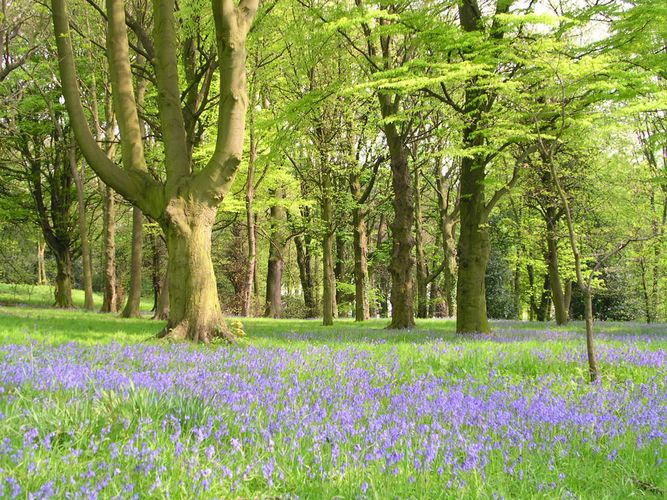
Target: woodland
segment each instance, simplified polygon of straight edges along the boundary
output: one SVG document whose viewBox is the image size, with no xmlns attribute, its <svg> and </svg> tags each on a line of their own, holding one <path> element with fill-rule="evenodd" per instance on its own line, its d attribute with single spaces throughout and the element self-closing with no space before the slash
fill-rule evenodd
<svg viewBox="0 0 667 500">
<path fill-rule="evenodd" d="M 407 498 L 603 498 L 667 495 L 667 234 L 667 2 L 655 0 L 0 0 L 0 436 L 0 497 L 142 498 L 146 497 Z M 588 483 L 592 474 L 604 479 L 598 487 Z"/>
</svg>

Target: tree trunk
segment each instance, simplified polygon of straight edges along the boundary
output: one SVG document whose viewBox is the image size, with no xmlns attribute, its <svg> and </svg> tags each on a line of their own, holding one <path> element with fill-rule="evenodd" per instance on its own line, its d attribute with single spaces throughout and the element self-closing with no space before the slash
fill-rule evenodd
<svg viewBox="0 0 667 500">
<path fill-rule="evenodd" d="M 153 292 L 153 306 L 151 311 L 155 313 L 156 312 L 161 288 L 161 258 L 158 243 L 158 236 L 153 232 L 149 233 L 152 250 L 151 277 Z"/>
<path fill-rule="evenodd" d="M 513 297 L 514 301 L 513 303 L 515 315 L 515 319 L 522 320 L 521 301 L 521 269 L 518 258 L 516 265 L 513 275 Z"/>
<path fill-rule="evenodd" d="M 490 333 L 486 307 L 485 275 L 490 253 L 490 241 L 488 232 L 485 202 L 485 180 L 484 165 L 469 157 L 463 157 L 461 163 L 460 198 L 461 210 L 460 233 L 458 247 L 457 314 L 457 333 Z M 469 130 L 463 133 L 469 135 L 473 132 Z M 469 136 L 467 142 L 473 141 Z"/>
<path fill-rule="evenodd" d="M 336 231 L 335 238 L 335 243 L 336 255 L 335 259 L 334 272 L 336 283 L 341 283 L 345 282 L 345 264 L 346 260 L 345 249 L 345 242 L 342 233 Z M 338 305 L 344 301 L 340 290 L 336 286 L 334 309 L 334 317 L 338 319 Z"/>
<path fill-rule="evenodd" d="M 55 306 L 59 308 L 74 308 L 72 296 L 72 259 L 70 249 L 66 248 L 54 252 L 56 260 L 57 271 L 55 283 L 55 289 L 54 293 L 55 301 Z"/>
<path fill-rule="evenodd" d="M 652 304 L 652 300 L 649 291 L 647 275 L 646 263 L 643 256 L 639 258 L 639 262 L 641 274 L 642 292 L 643 297 L 644 301 L 645 317 L 647 325 L 653 323 Z"/>
<path fill-rule="evenodd" d="M 443 229 L 444 248 L 446 264 L 443 270 L 443 295 L 445 307 L 445 314 L 448 318 L 454 315 L 456 307 L 455 298 L 457 257 L 456 256 L 456 244 L 454 235 L 455 225 L 455 221 L 447 219 L 442 223 Z"/>
<path fill-rule="evenodd" d="M 317 303 L 315 295 L 315 289 L 312 272 L 311 257 L 310 252 L 307 246 L 307 242 L 305 237 L 298 236 L 294 238 L 297 252 L 297 261 L 299 269 L 300 280 L 303 294 L 306 317 L 313 318 L 318 316 Z"/>
<path fill-rule="evenodd" d="M 169 317 L 170 306 L 169 277 L 169 273 L 167 269 L 161 282 L 159 295 L 158 295 L 154 314 L 152 319 L 157 320 L 167 320 Z"/>
<path fill-rule="evenodd" d="M 436 191 L 440 220 L 440 226 L 442 241 L 444 252 L 445 266 L 443 270 L 443 277 L 442 290 L 443 302 L 440 313 L 446 317 L 450 317 L 454 315 L 455 311 L 455 301 L 454 297 L 456 281 L 456 269 L 457 263 L 455 233 L 456 219 L 455 214 L 456 208 L 450 211 L 449 192 L 451 188 L 448 180 L 444 176 L 441 168 L 439 166 L 435 173 L 436 181 Z"/>
<path fill-rule="evenodd" d="M 591 382 L 596 382 L 598 378 L 598 370 L 596 357 L 594 348 L 593 329 L 593 319 L 592 298 L 592 294 L 589 288 L 582 289 L 584 301 L 584 316 L 586 327 L 586 337 L 587 353 L 589 369 L 589 374 Z"/>
<path fill-rule="evenodd" d="M 49 283 L 46 276 L 45 261 L 45 243 L 40 236 L 37 243 L 37 285 L 45 285 Z"/>
<path fill-rule="evenodd" d="M 84 172 L 83 167 L 80 174 L 77 169 L 76 152 L 73 144 L 70 148 L 70 163 L 71 173 L 75 183 L 77 194 L 77 207 L 79 227 L 83 272 L 83 282 L 85 295 L 84 306 L 85 310 L 94 310 L 94 303 L 92 277 L 92 264 L 91 253 L 85 214 Z"/>
<path fill-rule="evenodd" d="M 401 138 L 393 122 L 384 127 L 390 153 L 391 163 L 394 219 L 390 225 L 392 237 L 392 251 L 389 269 L 391 276 L 391 294 L 390 298 L 392 307 L 390 329 L 409 329 L 414 327 L 414 259 L 412 255 L 414 240 L 412 229 L 414 218 L 413 189 L 406 151 Z"/>
<path fill-rule="evenodd" d="M 414 210 L 415 232 L 416 270 L 417 294 L 417 318 L 428 318 L 428 272 L 423 241 L 422 221 L 421 198 L 419 175 L 419 170 L 414 173 Z"/>
<path fill-rule="evenodd" d="M 548 273 L 544 275 L 542 292 L 540 298 L 540 302 L 538 311 L 537 316 L 537 321 L 545 322 L 550 320 L 551 302 L 551 289 L 549 277 Z"/>
<path fill-rule="evenodd" d="M 322 213 L 323 223 L 325 228 L 322 242 L 323 254 L 323 326 L 329 326 L 333 325 L 335 302 L 335 295 L 336 285 L 334 269 L 333 248 L 335 234 L 332 228 L 333 222 L 333 211 L 332 202 L 329 191 L 331 186 L 329 173 L 325 173 L 324 178 L 324 194 L 322 202 Z"/>
<path fill-rule="evenodd" d="M 143 236 L 143 216 L 142 211 L 138 208 L 134 206 L 133 211 L 132 244 L 131 253 L 130 287 L 126 305 L 121 315 L 126 318 L 135 317 L 141 317 L 141 312 L 140 308 L 142 287 L 142 258 Z"/>
<path fill-rule="evenodd" d="M 118 309 L 118 296 L 115 259 L 116 258 L 115 241 L 115 195 L 112 189 L 103 185 L 102 187 L 104 194 L 103 222 L 104 242 L 104 251 L 105 255 L 104 266 L 103 303 L 101 308 L 101 312 L 117 313 Z"/>
<path fill-rule="evenodd" d="M 551 292 L 551 298 L 554 304 L 555 320 L 558 325 L 565 325 L 568 321 L 568 313 L 565 303 L 565 295 L 561 283 L 559 269 L 558 241 L 556 215 L 556 209 L 552 207 L 547 207 L 547 263 Z"/>
<path fill-rule="evenodd" d="M 285 208 L 279 204 L 275 204 L 270 208 L 271 218 L 271 231 L 269 245 L 269 252 L 267 270 L 266 298 L 264 315 L 265 317 L 280 318 L 282 311 L 282 278 L 284 266 L 284 258 L 285 244 L 284 227 L 286 216 Z"/>
<path fill-rule="evenodd" d="M 246 276 L 245 287 L 243 291 L 242 315 L 246 318 L 251 316 L 253 289 L 256 267 L 256 255 L 257 247 L 256 242 L 254 204 L 254 171 L 257 154 L 256 143 L 254 136 L 254 128 L 251 114 L 250 154 L 246 184 L 246 195 L 245 199 L 246 209 L 246 225 L 247 243 Z"/>
<path fill-rule="evenodd" d="M 363 210 L 357 206 L 353 210 L 352 216 L 353 230 L 354 261 L 355 265 L 354 269 L 355 283 L 355 321 L 365 321 L 369 319 L 368 282 L 368 268 L 367 257 L 368 247 L 366 229 Z"/>
<path fill-rule="evenodd" d="M 568 318 L 572 317 L 571 316 L 570 312 L 571 306 L 572 290 L 573 284 L 569 279 L 565 288 L 565 307 L 567 314 Z"/>
<path fill-rule="evenodd" d="M 212 230 L 217 209 L 189 203 L 177 198 L 172 200 L 166 209 L 165 219 L 161 222 L 167 238 L 168 258 L 168 280 L 170 311 L 168 324 L 159 336 L 175 340 L 187 340 L 198 342 L 209 343 L 216 337 L 221 337 L 231 341 L 233 338 L 223 318 L 218 296 L 217 285 L 211 255 L 211 242 Z"/>
</svg>

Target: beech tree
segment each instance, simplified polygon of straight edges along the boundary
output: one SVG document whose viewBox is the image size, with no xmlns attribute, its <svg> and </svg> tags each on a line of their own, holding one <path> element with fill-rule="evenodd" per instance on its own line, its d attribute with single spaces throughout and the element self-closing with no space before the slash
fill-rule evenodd
<svg viewBox="0 0 667 500">
<path fill-rule="evenodd" d="M 246 82 L 246 39 L 258 9 L 258 0 L 212 0 L 211 7 L 214 22 L 220 84 L 215 149 L 205 166 L 197 170 L 192 158 L 192 129 L 186 129 L 187 122 L 181 109 L 174 0 L 153 1 L 153 31 L 152 44 L 159 113 L 165 152 L 166 179 L 160 182 L 148 173 L 144 155 L 144 147 L 131 70 L 127 24 L 124 2 L 120 0 L 106 0 L 107 34 L 107 53 L 121 143 L 123 169 L 112 162 L 96 143 L 87 122 L 80 96 L 66 0 L 52 0 L 53 18 L 64 98 L 77 141 L 88 162 L 104 182 L 160 224 L 166 236 L 169 258 L 169 283 L 170 309 L 168 323 L 160 337 L 209 342 L 217 335 L 233 341 L 233 335 L 225 325 L 220 306 L 211 256 L 211 233 L 218 207 L 230 188 L 242 158 L 247 103 Z"/>
</svg>

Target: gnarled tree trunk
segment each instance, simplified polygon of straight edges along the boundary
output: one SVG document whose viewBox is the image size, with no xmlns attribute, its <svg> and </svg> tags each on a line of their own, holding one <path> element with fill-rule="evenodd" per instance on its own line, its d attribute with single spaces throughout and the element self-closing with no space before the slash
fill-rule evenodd
<svg viewBox="0 0 667 500">
<path fill-rule="evenodd" d="M 69 248 L 63 248 L 54 251 L 57 269 L 54 294 L 55 302 L 55 306 L 61 308 L 73 308 L 74 304 L 72 298 L 72 284 L 73 280 L 72 273 L 72 256 Z"/>
<path fill-rule="evenodd" d="M 167 208 L 165 218 L 161 223 L 167 238 L 168 257 L 168 282 L 170 309 L 168 324 L 160 336 L 175 340 L 187 340 L 208 343 L 216 336 L 228 337 L 229 333 L 223 318 L 218 296 L 217 284 L 211 257 L 211 237 L 216 212 L 215 208 L 200 206 L 176 199 L 171 202 Z"/>
</svg>

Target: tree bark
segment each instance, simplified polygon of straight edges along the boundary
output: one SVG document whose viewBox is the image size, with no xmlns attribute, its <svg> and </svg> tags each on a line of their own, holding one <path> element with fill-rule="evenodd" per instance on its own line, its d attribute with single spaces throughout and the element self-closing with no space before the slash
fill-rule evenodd
<svg viewBox="0 0 667 500">
<path fill-rule="evenodd" d="M 168 320 L 170 308 L 169 277 L 169 271 L 167 269 L 161 282 L 160 287 L 160 291 L 157 299 L 155 311 L 152 319 L 157 320 Z"/>
<path fill-rule="evenodd" d="M 89 310 L 94 310 L 94 303 L 92 277 L 92 263 L 90 245 L 88 234 L 88 228 L 86 223 L 85 210 L 84 175 L 83 167 L 80 174 L 77 168 L 76 152 L 73 144 L 69 152 L 71 173 L 75 183 L 77 194 L 77 206 L 83 273 L 83 281 L 85 297 L 84 302 L 84 309 Z"/>
<path fill-rule="evenodd" d="M 211 239 L 216 210 L 212 208 L 199 205 L 193 205 L 183 200 L 173 200 L 168 207 L 163 229 L 167 237 L 168 256 L 169 321 L 160 336 L 175 340 L 190 340 L 196 342 L 209 343 L 216 336 L 228 337 L 228 330 L 223 318 L 218 296 L 217 284 L 211 258 Z"/>
<path fill-rule="evenodd" d="M 323 326 L 329 326 L 333 325 L 334 314 L 336 295 L 336 284 L 334 268 L 334 264 L 333 249 L 335 234 L 333 227 L 333 208 L 331 196 L 331 173 L 327 171 L 323 175 L 323 180 L 322 217 L 324 228 L 324 232 L 322 241 L 323 255 Z"/>
<path fill-rule="evenodd" d="M 59 308 L 73 308 L 74 304 L 72 298 L 72 258 L 70 248 L 64 248 L 53 252 L 56 260 L 57 271 L 54 290 L 55 306 Z"/>
<path fill-rule="evenodd" d="M 283 256 L 285 249 L 284 227 L 286 216 L 285 208 L 280 205 L 276 204 L 271 207 L 271 231 L 269 245 L 269 253 L 267 269 L 267 281 L 264 317 L 280 318 L 282 313 L 282 280 L 284 264 L 284 260 Z"/>
<path fill-rule="evenodd" d="M 490 333 L 490 327 L 487 317 L 486 303 L 485 276 L 489 258 L 490 248 L 485 202 L 485 166 L 472 158 L 463 156 L 461 163 L 461 192 L 460 199 L 461 209 L 460 234 L 457 252 L 459 260 L 458 265 L 457 296 L 457 333 Z M 472 137 L 473 131 L 468 128 L 464 131 L 464 143 L 469 147 L 480 140 Z"/>
<path fill-rule="evenodd" d="M 419 177 L 418 170 L 414 175 L 414 210 L 415 232 L 416 270 L 417 294 L 417 318 L 428 318 L 428 271 L 425 254 L 423 240 L 422 220 L 421 197 Z"/>
<path fill-rule="evenodd" d="M 336 283 L 345 283 L 345 271 L 346 253 L 345 242 L 342 232 L 336 231 L 334 240 L 335 242 L 335 255 L 334 274 Z M 338 305 L 344 301 L 341 291 L 336 287 L 334 309 L 334 319 L 339 317 Z"/>
<path fill-rule="evenodd" d="M 367 258 L 368 248 L 365 219 L 363 211 L 359 206 L 355 206 L 352 213 L 353 233 L 355 290 L 355 321 L 359 322 L 368 320 L 370 315 L 369 311 L 368 290 L 368 265 Z"/>
<path fill-rule="evenodd" d="M 305 237 L 298 236 L 294 238 L 297 252 L 297 262 L 299 269 L 299 273 L 302 291 L 303 292 L 306 317 L 313 318 L 318 316 L 318 309 L 315 294 L 315 287 L 312 272 L 312 265 L 310 251 L 308 247 L 309 240 Z"/>
<path fill-rule="evenodd" d="M 39 237 L 37 244 L 37 285 L 47 285 L 48 281 L 46 276 L 45 261 L 45 244 L 43 240 Z"/>
<path fill-rule="evenodd" d="M 450 187 L 446 183 L 444 177 L 441 171 L 436 171 L 436 190 L 440 220 L 440 228 L 444 252 L 445 266 L 443 270 L 443 277 L 442 292 L 444 303 L 444 310 L 441 312 L 447 317 L 452 317 L 455 311 L 455 301 L 454 297 L 456 280 L 456 269 L 457 263 L 455 234 L 456 218 L 458 211 L 458 204 L 450 213 L 448 196 L 445 191 L 449 192 Z"/>
<path fill-rule="evenodd" d="M 584 316 L 586 328 L 586 338 L 587 352 L 589 371 L 589 376 L 592 383 L 596 382 L 599 374 L 598 369 L 593 337 L 593 319 L 592 296 L 590 288 L 586 288 L 583 292 L 584 304 Z"/>
<path fill-rule="evenodd" d="M 257 145 L 254 130 L 254 114 L 252 110 L 250 113 L 250 147 L 246 185 L 245 201 L 246 207 L 246 227 L 247 243 L 246 276 L 245 287 L 243 291 L 242 315 L 246 317 L 251 316 L 253 290 L 256 268 L 256 253 L 257 249 L 256 240 L 256 233 L 254 207 L 254 174 L 257 155 Z"/>
<path fill-rule="evenodd" d="M 115 195 L 112 189 L 102 185 L 104 199 L 103 214 L 104 252 L 103 295 L 103 303 L 101 308 L 101 312 L 110 313 L 114 313 L 118 312 L 118 296 L 115 259 L 116 259 L 115 236 L 116 225 L 115 220 Z"/>
<path fill-rule="evenodd" d="M 558 325 L 565 325 L 568 321 L 568 312 L 565 302 L 565 294 L 561 284 L 559 268 L 558 242 L 557 223 L 557 216 L 555 207 L 548 207 L 546 210 L 547 234 L 547 263 L 551 292 L 551 298 L 554 304 L 555 320 Z"/>
<path fill-rule="evenodd" d="M 517 257 L 517 261 L 513 275 L 513 292 L 515 319 L 520 320 L 522 319 L 521 294 L 521 268 L 519 263 L 519 259 Z"/>
<path fill-rule="evenodd" d="M 389 269 L 391 276 L 391 322 L 388 329 L 409 329 L 414 327 L 414 258 L 411 251 L 414 246 L 413 227 L 414 218 L 413 189 L 406 148 L 394 122 L 389 122 L 383 127 L 389 148 L 392 183 L 394 219 L 390 225 L 392 237 L 392 251 Z M 394 116 L 397 112 L 395 102 L 391 101 L 390 96 L 382 94 L 380 98 L 383 118 Z"/>
<path fill-rule="evenodd" d="M 143 236 L 143 214 L 139 208 L 133 206 L 133 220 L 132 235 L 131 254 L 130 287 L 125 308 L 121 315 L 126 318 L 134 318 L 141 317 L 141 312 L 140 308 L 142 287 L 142 258 Z"/>
</svg>

